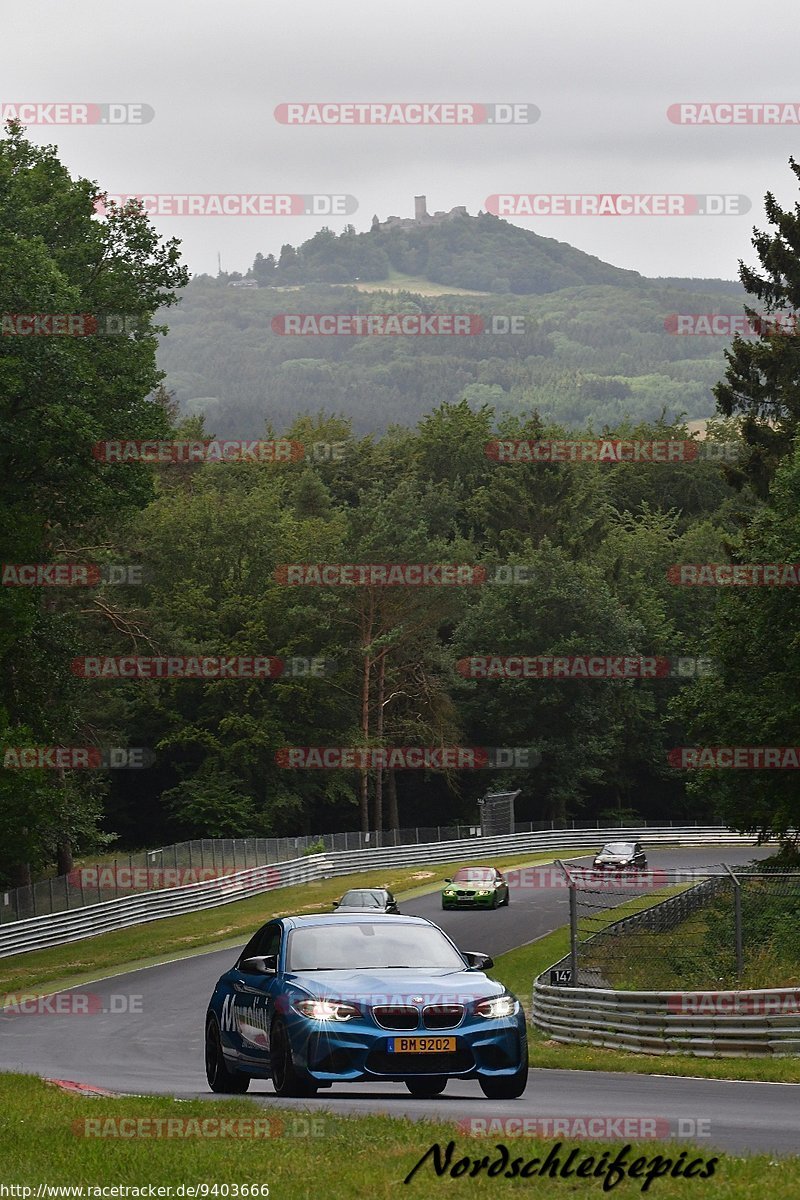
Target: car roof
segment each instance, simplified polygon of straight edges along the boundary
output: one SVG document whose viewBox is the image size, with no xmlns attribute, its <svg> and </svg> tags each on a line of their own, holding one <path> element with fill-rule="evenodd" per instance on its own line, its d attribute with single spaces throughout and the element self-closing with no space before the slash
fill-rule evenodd
<svg viewBox="0 0 800 1200">
<path fill-rule="evenodd" d="M 355 913 L 336 913 L 323 913 L 298 916 L 290 916 L 279 918 L 287 929 L 334 924 L 364 924 L 365 914 Z M 384 915 L 375 923 L 383 928 L 388 924 L 403 924 L 421 926 L 429 926 L 433 924 L 425 918 L 407 915 Z"/>
</svg>

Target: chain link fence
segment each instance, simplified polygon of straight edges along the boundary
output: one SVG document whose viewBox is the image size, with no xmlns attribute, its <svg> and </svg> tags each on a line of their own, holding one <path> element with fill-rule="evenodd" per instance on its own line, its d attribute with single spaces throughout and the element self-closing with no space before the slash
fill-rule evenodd
<svg viewBox="0 0 800 1200">
<path fill-rule="evenodd" d="M 723 863 L 701 869 L 609 872 L 585 871 L 567 868 L 570 903 L 570 954 L 563 981 L 579 986 L 639 991 L 750 989 L 800 985 L 800 872 L 787 872 L 760 867 L 731 867 Z"/>
</svg>

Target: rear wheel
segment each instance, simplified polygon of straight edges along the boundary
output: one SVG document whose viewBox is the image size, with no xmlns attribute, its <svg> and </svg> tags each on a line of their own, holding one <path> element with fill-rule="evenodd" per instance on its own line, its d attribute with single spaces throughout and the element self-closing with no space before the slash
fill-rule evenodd
<svg viewBox="0 0 800 1200">
<path fill-rule="evenodd" d="M 448 1080 L 448 1076 L 433 1076 L 425 1078 L 406 1079 L 406 1086 L 413 1097 L 420 1099 L 433 1098 L 439 1095 L 445 1090 Z"/>
<path fill-rule="evenodd" d="M 317 1085 L 306 1073 L 296 1068 L 293 1061 L 288 1033 L 284 1022 L 277 1019 L 272 1028 L 270 1052 L 271 1056 L 271 1073 L 274 1089 L 279 1096 L 290 1097 L 306 1097 L 314 1095 L 317 1090 Z"/>
<path fill-rule="evenodd" d="M 519 1069 L 510 1076 L 478 1076 L 480 1086 L 485 1096 L 489 1099 L 495 1100 L 514 1099 L 519 1098 L 525 1091 L 528 1081 L 528 1061 L 527 1038 L 524 1047 L 523 1060 Z"/>
<path fill-rule="evenodd" d="M 221 1036 L 218 1023 L 215 1017 L 211 1015 L 206 1024 L 205 1055 L 206 1074 L 209 1087 L 213 1092 L 227 1094 L 242 1094 L 248 1091 L 251 1077 L 237 1071 L 230 1071 L 227 1066 L 222 1049 Z"/>
</svg>

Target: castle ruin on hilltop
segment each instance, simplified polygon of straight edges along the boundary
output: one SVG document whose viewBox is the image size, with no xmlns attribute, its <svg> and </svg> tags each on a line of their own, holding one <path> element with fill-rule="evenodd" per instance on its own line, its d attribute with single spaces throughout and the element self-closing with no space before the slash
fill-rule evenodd
<svg viewBox="0 0 800 1200">
<path fill-rule="evenodd" d="M 433 214 L 427 213 L 426 195 L 414 196 L 415 214 L 413 218 L 403 218 L 396 216 L 390 216 L 383 222 L 379 221 L 377 214 L 373 216 L 371 227 L 373 231 L 436 225 L 455 218 L 469 215 L 465 206 L 456 206 L 447 212 L 443 211 L 438 211 Z"/>
</svg>

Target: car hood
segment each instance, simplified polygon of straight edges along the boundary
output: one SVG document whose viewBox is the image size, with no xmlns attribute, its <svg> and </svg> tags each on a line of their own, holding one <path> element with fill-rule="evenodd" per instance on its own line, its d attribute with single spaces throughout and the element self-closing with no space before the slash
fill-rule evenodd
<svg viewBox="0 0 800 1200">
<path fill-rule="evenodd" d="M 463 1003 L 501 994 L 506 990 L 502 984 L 489 978 L 482 972 L 463 970 L 384 969 L 380 970 L 350 970 L 315 972 L 300 972 L 287 974 L 286 981 L 315 999 L 360 999 L 367 1004 L 391 1003 L 396 1004 L 413 1002 L 410 997 L 423 997 L 418 1003 Z"/>
</svg>

